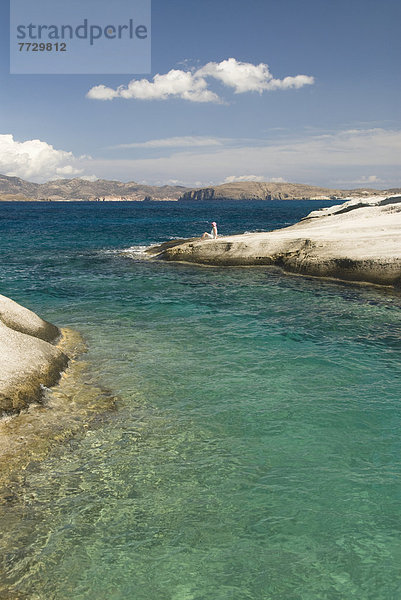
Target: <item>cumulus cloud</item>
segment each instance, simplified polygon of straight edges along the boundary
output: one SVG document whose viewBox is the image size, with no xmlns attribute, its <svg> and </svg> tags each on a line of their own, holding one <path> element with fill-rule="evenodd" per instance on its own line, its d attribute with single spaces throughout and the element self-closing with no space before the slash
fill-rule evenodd
<svg viewBox="0 0 401 600">
<path fill-rule="evenodd" d="M 37 139 L 21 142 L 14 140 L 13 135 L 9 134 L 2 134 L 0 137 L 0 173 L 10 176 L 14 176 L 35 181 L 40 181 L 62 177 L 74 176 L 82 173 L 82 169 L 76 167 L 77 158 L 70 152 L 55 149 L 52 145 Z"/>
<path fill-rule="evenodd" d="M 114 90 L 102 84 L 92 87 L 87 94 L 87 97 L 91 99 L 104 100 L 111 100 L 119 96 L 118 90 Z"/>
<path fill-rule="evenodd" d="M 104 100 L 111 100 L 117 97 L 128 99 L 151 100 L 165 100 L 169 98 L 175 97 L 194 102 L 220 102 L 218 95 L 208 89 L 206 80 L 189 71 L 185 71 L 174 69 L 163 75 L 157 74 L 153 77 L 153 82 L 146 79 L 129 81 L 128 86 L 119 86 L 116 90 L 102 85 L 95 86 L 89 90 L 87 97 L 91 99 Z"/>
<path fill-rule="evenodd" d="M 81 174 L 80 179 L 92 182 L 97 181 L 99 179 L 96 175 L 92 174 L 93 175 L 82 175 Z"/>
<path fill-rule="evenodd" d="M 274 78 L 266 63 L 255 64 L 238 61 L 234 58 L 230 58 L 219 63 L 210 62 L 198 69 L 190 69 L 186 70 L 174 69 L 165 74 L 156 74 L 151 82 L 147 79 L 131 80 L 127 86 L 119 86 L 116 90 L 102 84 L 95 86 L 88 91 L 87 98 L 101 100 L 112 100 L 116 98 L 147 100 L 164 100 L 175 97 L 194 102 L 214 102 L 221 103 L 222 99 L 210 89 L 208 79 L 215 79 L 225 86 L 233 89 L 236 94 L 248 92 L 261 92 L 282 89 L 298 88 L 314 83 L 314 77 L 306 75 L 287 76 L 283 79 Z"/>
<path fill-rule="evenodd" d="M 202 136 L 183 136 L 181 137 L 177 136 L 175 137 L 149 140 L 145 142 L 137 142 L 122 144 L 110 147 L 112 149 L 144 148 L 156 148 L 201 147 L 222 146 L 223 141 L 217 138 L 213 138 Z"/>
<path fill-rule="evenodd" d="M 271 73 L 267 64 L 261 63 L 258 65 L 238 61 L 232 57 L 219 63 L 211 62 L 200 68 L 197 72 L 198 76 L 208 77 L 212 77 L 218 80 L 228 87 L 234 88 L 235 93 L 241 93 L 255 91 L 261 93 L 266 90 L 297 88 L 314 83 L 314 77 L 303 75 L 298 75 L 294 77 L 288 76 L 283 79 L 275 79 Z"/>
</svg>

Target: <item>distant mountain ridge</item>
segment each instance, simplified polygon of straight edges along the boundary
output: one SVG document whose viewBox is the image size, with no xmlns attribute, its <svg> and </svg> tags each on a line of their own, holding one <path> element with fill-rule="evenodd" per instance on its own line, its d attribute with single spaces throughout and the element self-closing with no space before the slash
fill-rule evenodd
<svg viewBox="0 0 401 600">
<path fill-rule="evenodd" d="M 135 182 L 122 183 L 124 182 L 100 179 L 93 181 L 78 178 L 54 180 L 41 184 L 29 182 L 17 177 L 11 177 L 0 174 L 0 200 L 44 200 L 59 201 L 88 200 L 92 201 L 105 199 L 114 200 L 177 200 L 187 188 L 180 186 L 152 186 L 142 185 Z"/>
<path fill-rule="evenodd" d="M 0 175 L 0 201 L 70 201 L 83 200 L 87 201 L 106 200 L 133 200 L 137 201 L 150 200 L 170 200 L 191 201 L 224 200 L 265 200 L 296 199 L 342 199 L 370 195 L 393 194 L 401 192 L 400 187 L 384 191 L 366 188 L 347 190 L 334 189 L 295 183 L 276 183 L 247 181 L 235 183 L 229 183 L 201 188 L 188 188 L 181 186 L 151 186 L 139 184 L 133 181 L 126 183 L 117 181 L 100 179 L 93 181 L 78 178 L 53 180 L 42 184 L 30 182 L 20 178 Z"/>
<path fill-rule="evenodd" d="M 366 188 L 346 190 L 333 189 L 302 184 L 290 183 L 246 182 L 237 182 L 202 188 L 192 189 L 183 193 L 180 200 L 193 201 L 203 201 L 215 199 L 222 200 L 226 199 L 230 200 L 253 199 L 261 200 L 304 199 L 343 199 L 353 197 L 381 195 L 385 192 L 379 190 Z M 401 190 L 398 188 L 385 191 L 389 194 L 399 193 Z"/>
</svg>

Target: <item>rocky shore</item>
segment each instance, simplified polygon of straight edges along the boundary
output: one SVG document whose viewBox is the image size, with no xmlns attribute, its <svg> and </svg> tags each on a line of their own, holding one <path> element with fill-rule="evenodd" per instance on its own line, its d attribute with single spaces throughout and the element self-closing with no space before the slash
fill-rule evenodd
<svg viewBox="0 0 401 600">
<path fill-rule="evenodd" d="M 79 332 L 66 328 L 59 329 L 10 299 L 0 294 L 0 505 L 12 503 L 19 493 L 29 464 L 44 459 L 54 446 L 101 422 L 102 416 L 114 410 L 117 398 L 113 393 L 98 382 L 97 370 L 81 357 L 88 349 Z"/>
<path fill-rule="evenodd" d="M 61 349 L 54 345 L 62 333 L 57 327 L 45 321 L 35 314 L 7 297 L 0 295 L 0 415 L 15 413 L 27 407 L 31 403 L 41 399 L 43 386 L 49 387 L 53 385 L 60 379 L 60 374 L 67 366 L 68 358 Z"/>
<path fill-rule="evenodd" d="M 327 277 L 356 282 L 364 282 L 401 288 L 401 195 L 391 196 L 375 196 L 351 200 L 342 204 L 312 212 L 300 222 L 292 226 L 265 233 L 252 233 L 220 237 L 216 240 L 178 240 L 150 248 L 147 253 L 155 258 L 172 261 L 181 261 L 209 265 L 276 265 L 289 272 L 321 277 Z"/>
</svg>

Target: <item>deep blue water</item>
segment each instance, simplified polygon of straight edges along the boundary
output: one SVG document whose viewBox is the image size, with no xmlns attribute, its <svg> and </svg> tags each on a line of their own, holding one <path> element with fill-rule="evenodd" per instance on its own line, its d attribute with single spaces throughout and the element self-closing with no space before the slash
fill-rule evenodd
<svg viewBox="0 0 401 600">
<path fill-rule="evenodd" d="M 119 396 L 118 409 L 96 427 L 56 447 L 46 459 L 27 470 L 25 488 L 11 509 L 0 510 L 0 529 L 3 534 L 1 590 L 11 598 L 95 600 L 398 600 L 401 596 L 401 440 L 400 296 L 385 290 L 286 275 L 269 268 L 209 268 L 149 261 L 123 251 L 144 246 L 171 238 L 199 235 L 216 219 L 221 234 L 273 229 L 291 224 L 324 203 L 280 201 L 190 204 L 166 203 L 0 203 L 0 259 L 1 291 L 56 324 L 78 329 L 89 343 L 88 359 L 100 383 Z"/>
</svg>

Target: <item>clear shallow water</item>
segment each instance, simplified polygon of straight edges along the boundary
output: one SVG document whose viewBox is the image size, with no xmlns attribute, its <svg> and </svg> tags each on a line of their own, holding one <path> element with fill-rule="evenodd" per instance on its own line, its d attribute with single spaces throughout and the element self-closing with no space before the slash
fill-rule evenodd
<svg viewBox="0 0 401 600">
<path fill-rule="evenodd" d="M 398 599 L 401 594 L 401 436 L 400 297 L 384 291 L 288 276 L 263 268 L 208 268 L 133 260 L 113 251 L 160 241 L 167 238 L 196 235 L 207 228 L 207 220 L 216 219 L 222 233 L 273 228 L 294 222 L 320 204 L 316 202 L 238 203 L 222 205 L 131 204 L 66 204 L 1 205 L 1 261 L 2 291 L 56 323 L 77 328 L 87 339 L 100 381 L 122 397 L 118 409 L 101 424 L 60 447 L 43 462 L 29 467 L 22 497 L 0 512 L 4 548 L 2 586 L 15 596 L 42 599 L 245 600 Z"/>
</svg>

